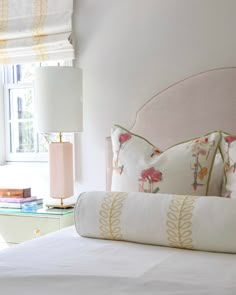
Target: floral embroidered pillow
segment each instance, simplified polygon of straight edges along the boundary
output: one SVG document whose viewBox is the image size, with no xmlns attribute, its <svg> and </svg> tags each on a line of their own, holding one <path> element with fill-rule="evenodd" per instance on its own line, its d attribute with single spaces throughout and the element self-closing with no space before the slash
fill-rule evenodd
<svg viewBox="0 0 236 295">
<path fill-rule="evenodd" d="M 221 140 L 220 149 L 222 154 L 224 167 L 224 183 L 222 191 L 222 195 L 228 198 L 236 198 L 236 136 L 235 136 L 225 133 L 222 132 L 222 136 Z"/>
<path fill-rule="evenodd" d="M 163 152 L 161 152 L 147 140 L 130 132 L 122 127 L 115 125 L 112 129 L 111 136 L 113 151 L 113 158 L 112 191 L 134 192 L 163 193 L 197 195 L 207 195 L 211 172 L 217 150 L 219 146 L 221 136 L 219 132 L 214 132 L 206 135 L 200 138 L 190 140 L 173 146 Z"/>
</svg>

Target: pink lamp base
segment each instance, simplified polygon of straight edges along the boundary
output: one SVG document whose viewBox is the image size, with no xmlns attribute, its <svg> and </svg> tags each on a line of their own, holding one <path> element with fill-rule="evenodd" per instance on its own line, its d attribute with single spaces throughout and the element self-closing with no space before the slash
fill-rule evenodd
<svg viewBox="0 0 236 295">
<path fill-rule="evenodd" d="M 50 198 L 60 199 L 60 202 L 52 202 L 52 204 L 48 204 L 52 207 L 62 208 L 74 206 L 74 203 L 67 205 L 67 202 L 64 203 L 62 200 L 73 196 L 73 185 L 74 187 L 73 178 L 73 150 L 71 142 L 54 142 L 49 145 L 49 158 L 50 180 Z"/>
</svg>

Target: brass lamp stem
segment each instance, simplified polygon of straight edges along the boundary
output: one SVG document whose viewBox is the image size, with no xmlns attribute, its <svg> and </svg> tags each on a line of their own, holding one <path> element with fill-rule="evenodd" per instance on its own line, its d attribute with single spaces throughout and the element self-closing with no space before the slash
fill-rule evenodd
<svg viewBox="0 0 236 295">
<path fill-rule="evenodd" d="M 62 143 L 62 132 L 60 130 L 59 135 L 59 142 Z"/>
</svg>

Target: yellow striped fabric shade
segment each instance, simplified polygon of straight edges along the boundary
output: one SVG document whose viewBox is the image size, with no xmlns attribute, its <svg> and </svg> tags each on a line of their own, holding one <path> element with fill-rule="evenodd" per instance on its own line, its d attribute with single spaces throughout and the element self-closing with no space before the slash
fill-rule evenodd
<svg viewBox="0 0 236 295">
<path fill-rule="evenodd" d="M 1 0 L 0 5 L 0 64 L 11 64 L 29 62 L 51 60 L 59 60 L 74 59 L 74 50 L 71 41 L 72 23 L 71 18 L 73 10 L 73 0 L 16 0 Z"/>
</svg>

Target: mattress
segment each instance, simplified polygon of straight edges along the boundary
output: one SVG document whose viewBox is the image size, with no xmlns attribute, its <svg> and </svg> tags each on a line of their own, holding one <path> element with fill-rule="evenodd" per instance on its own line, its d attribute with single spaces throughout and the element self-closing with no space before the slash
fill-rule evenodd
<svg viewBox="0 0 236 295">
<path fill-rule="evenodd" d="M 73 226 L 57 232 L 18 245 L 5 250 L 0 251 L 0 286 L 1 294 L 32 294 L 36 295 L 48 294 L 53 295 L 68 294 L 72 295 L 91 294 L 103 295 L 110 294 L 153 294 L 157 295 L 168 294 L 190 295 L 209 294 L 219 295 L 236 294 L 236 255 L 179 249 L 115 241 L 84 238 L 80 237 Z"/>
</svg>

